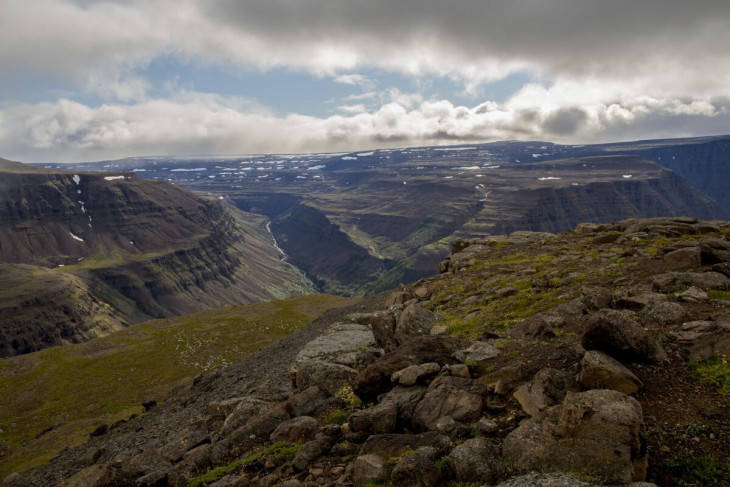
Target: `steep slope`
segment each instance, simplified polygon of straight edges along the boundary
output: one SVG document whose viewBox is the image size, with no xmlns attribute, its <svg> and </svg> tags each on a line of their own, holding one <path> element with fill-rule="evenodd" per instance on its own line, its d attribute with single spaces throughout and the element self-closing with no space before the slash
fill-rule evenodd
<svg viewBox="0 0 730 487">
<path fill-rule="evenodd" d="M 25 352 L 70 341 L 74 342 L 153 317 L 171 316 L 216 306 L 246 303 L 310 292 L 314 288 L 299 271 L 281 260 L 262 217 L 243 213 L 221 201 L 207 201 L 166 182 L 143 180 L 132 174 L 107 174 L 45 170 L 4 161 L 0 165 L 0 262 L 8 263 L 0 271 L 15 284 L 4 291 L 0 311 L 16 317 L 3 322 L 3 355 Z M 68 319 L 45 319 L 64 314 Z"/>
<path fill-rule="evenodd" d="M 687 485 L 726 487 L 730 466 L 730 370 L 726 359 L 730 346 L 730 222 L 678 217 L 628 220 L 607 224 L 585 223 L 566 233 L 523 232 L 457 242 L 440 274 L 369 300 L 354 308 L 328 313 L 313 325 L 223 369 L 202 374 L 173 391 L 165 401 L 141 415 L 97 428 L 86 444 L 64 450 L 48 465 L 11 479 L 19 485 L 187 485 L 355 485 L 560 485 L 575 487 L 655 485 L 661 487 Z"/>
</svg>

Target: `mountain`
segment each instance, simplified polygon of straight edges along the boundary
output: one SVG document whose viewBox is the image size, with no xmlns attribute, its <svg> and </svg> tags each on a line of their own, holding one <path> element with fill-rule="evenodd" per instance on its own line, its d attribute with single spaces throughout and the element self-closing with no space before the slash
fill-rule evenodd
<svg viewBox="0 0 730 487">
<path fill-rule="evenodd" d="M 0 277 L 6 284 L 0 294 L 0 356 L 25 353 L 48 346 L 81 341 L 154 317 L 172 316 L 208 308 L 274 299 L 313 291 L 311 284 L 297 269 L 283 262 L 262 217 L 244 213 L 219 200 L 206 200 L 167 182 L 144 180 L 131 173 L 108 174 L 44 169 L 3 160 L 0 165 Z"/>
<path fill-rule="evenodd" d="M 117 486 L 308 485 L 495 485 L 499 487 L 559 485 L 568 487 L 623 486 L 726 486 L 730 467 L 730 370 L 726 358 L 730 350 L 730 222 L 676 217 L 582 224 L 564 233 L 522 232 L 458 241 L 437 275 L 326 313 L 306 327 L 223 368 L 208 370 L 174 388 L 159 405 L 147 399 L 131 416 L 116 410 L 83 424 L 63 425 L 64 412 L 42 418 L 50 427 L 28 442 L 26 449 L 80 426 L 88 441 L 62 450 L 46 465 L 7 477 L 5 485 Z M 105 353 L 114 378 L 140 376 L 128 367 L 115 368 L 131 338 L 121 336 L 72 348 L 61 348 L 7 360 L 0 376 L 0 387 L 19 392 L 6 398 L 24 421 L 6 418 L 0 427 L 32 433 L 37 416 L 20 406 L 42 407 L 37 391 L 22 388 L 30 380 L 54 381 L 53 364 L 63 364 L 63 381 L 85 372 L 90 362 L 103 369 Z M 152 321 L 139 331 L 152 335 L 156 330 L 175 337 L 176 324 Z M 51 356 L 54 351 L 81 357 L 76 361 Z M 98 394 L 83 405 L 98 408 Z M 140 354 L 135 367 L 144 367 L 146 354 Z"/>
<path fill-rule="evenodd" d="M 137 158 L 74 166 L 109 171 L 124 169 L 148 178 L 169 180 L 200 193 L 222 196 L 240 208 L 269 218 L 272 232 L 291 263 L 303 270 L 323 291 L 362 295 L 432 274 L 455 240 L 523 230 L 561 232 L 583 221 L 603 221 L 620 218 L 688 215 L 706 219 L 725 218 L 730 211 L 725 182 L 729 176 L 730 136 L 581 146 L 534 142 L 502 142 L 487 144 L 366 151 L 344 154 L 275 155 L 197 158 Z"/>
</svg>

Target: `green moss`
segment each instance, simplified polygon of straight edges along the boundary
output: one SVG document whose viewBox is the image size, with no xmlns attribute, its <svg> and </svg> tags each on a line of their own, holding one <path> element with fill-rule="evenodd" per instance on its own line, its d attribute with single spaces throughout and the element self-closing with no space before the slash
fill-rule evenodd
<svg viewBox="0 0 730 487">
<path fill-rule="evenodd" d="M 301 446 L 281 442 L 277 442 L 268 447 L 245 458 L 237 460 L 227 465 L 218 467 L 211 470 L 200 476 L 190 479 L 185 487 L 199 487 L 216 481 L 226 475 L 232 474 L 240 470 L 244 467 L 255 463 L 259 463 L 263 464 L 265 459 L 272 458 L 276 464 L 281 464 L 292 459 Z"/>
<path fill-rule="evenodd" d="M 719 487 L 728 485 L 727 480 L 730 476 L 730 464 L 725 460 L 720 460 L 716 455 L 706 455 L 695 457 L 686 457 L 676 458 L 666 462 L 664 466 L 676 479 L 675 485 L 682 487 Z"/>
<path fill-rule="evenodd" d="M 709 290 L 708 292 L 707 290 L 708 297 L 711 299 L 726 300 L 730 300 L 730 291 L 716 290 Z"/>
<path fill-rule="evenodd" d="M 727 356 L 719 356 L 700 363 L 691 363 L 690 365 L 693 370 L 693 375 L 701 382 L 716 387 L 719 393 L 726 396 L 730 395 L 730 366 Z"/>
<path fill-rule="evenodd" d="M 340 409 L 336 409 L 326 414 L 323 419 L 323 423 L 326 425 L 340 425 L 344 424 L 347 420 L 348 416 L 348 412 Z"/>
</svg>

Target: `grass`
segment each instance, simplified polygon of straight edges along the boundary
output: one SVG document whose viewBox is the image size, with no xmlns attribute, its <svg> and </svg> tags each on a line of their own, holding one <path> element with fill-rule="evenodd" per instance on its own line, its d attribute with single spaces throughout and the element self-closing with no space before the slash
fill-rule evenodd
<svg viewBox="0 0 730 487">
<path fill-rule="evenodd" d="M 718 487 L 727 486 L 730 475 L 730 463 L 719 459 L 714 455 L 706 455 L 696 457 L 676 459 L 665 463 L 665 467 L 671 472 L 676 479 L 676 485 L 680 487 Z"/>
<path fill-rule="evenodd" d="M 0 360 L 0 436 L 4 443 L 0 448 L 0 478 L 14 471 L 23 472 L 36 465 L 45 463 L 60 449 L 82 443 L 99 423 L 111 423 L 142 411 L 140 404 L 147 397 L 162 399 L 175 386 L 190 379 L 202 371 L 224 366 L 304 326 L 326 309 L 351 303 L 348 299 L 325 295 L 309 295 L 286 300 L 214 310 L 168 319 L 150 321 L 83 344 L 45 349 L 36 353 Z"/>
<path fill-rule="evenodd" d="M 240 470 L 244 467 L 256 463 L 262 463 L 262 459 L 273 458 L 275 463 L 280 464 L 292 459 L 296 453 L 301 447 L 301 445 L 294 445 L 282 442 L 277 442 L 266 448 L 247 457 L 235 461 L 227 465 L 214 468 L 202 475 L 189 480 L 185 487 L 199 487 L 216 481 L 226 475 L 234 473 Z"/>
<path fill-rule="evenodd" d="M 701 382 L 717 388 L 719 394 L 726 396 L 730 396 L 730 367 L 728 356 L 718 356 L 703 362 L 690 364 L 693 371 L 693 375 Z"/>
</svg>

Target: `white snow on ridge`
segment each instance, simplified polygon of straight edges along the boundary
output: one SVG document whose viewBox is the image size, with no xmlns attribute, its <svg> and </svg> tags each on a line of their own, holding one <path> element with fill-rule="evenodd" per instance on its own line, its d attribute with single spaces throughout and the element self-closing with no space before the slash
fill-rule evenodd
<svg viewBox="0 0 730 487">
<path fill-rule="evenodd" d="M 323 165 L 317 165 L 307 168 L 307 170 L 320 170 L 325 168 L 327 166 Z"/>
<path fill-rule="evenodd" d="M 72 178 L 76 185 L 80 184 L 80 176 L 78 175 L 74 175 Z"/>
<path fill-rule="evenodd" d="M 192 169 L 180 168 L 176 168 L 178 169 L 173 169 L 169 172 L 198 172 L 205 171 L 208 169 L 206 168 L 196 168 Z"/>
<path fill-rule="evenodd" d="M 70 236 L 74 239 L 81 242 L 83 242 L 85 241 L 81 238 L 77 236 L 71 232 L 69 232 Z"/>
<path fill-rule="evenodd" d="M 108 176 L 104 178 L 105 180 L 110 181 L 114 180 L 125 179 L 125 177 L 123 176 Z"/>
<path fill-rule="evenodd" d="M 341 160 L 357 160 L 357 157 L 348 156 L 345 156 L 341 157 Z"/>
<path fill-rule="evenodd" d="M 454 167 L 450 168 L 453 170 L 470 171 L 475 171 L 481 169 L 479 166 L 464 166 L 460 167 Z"/>
<path fill-rule="evenodd" d="M 554 177 L 550 176 L 548 177 L 543 177 L 537 178 L 541 181 L 548 180 L 559 180 L 562 178 L 558 177 Z"/>
<path fill-rule="evenodd" d="M 625 174 L 623 175 L 622 176 L 622 177 L 627 179 L 632 177 L 632 175 L 630 174 Z"/>
</svg>

